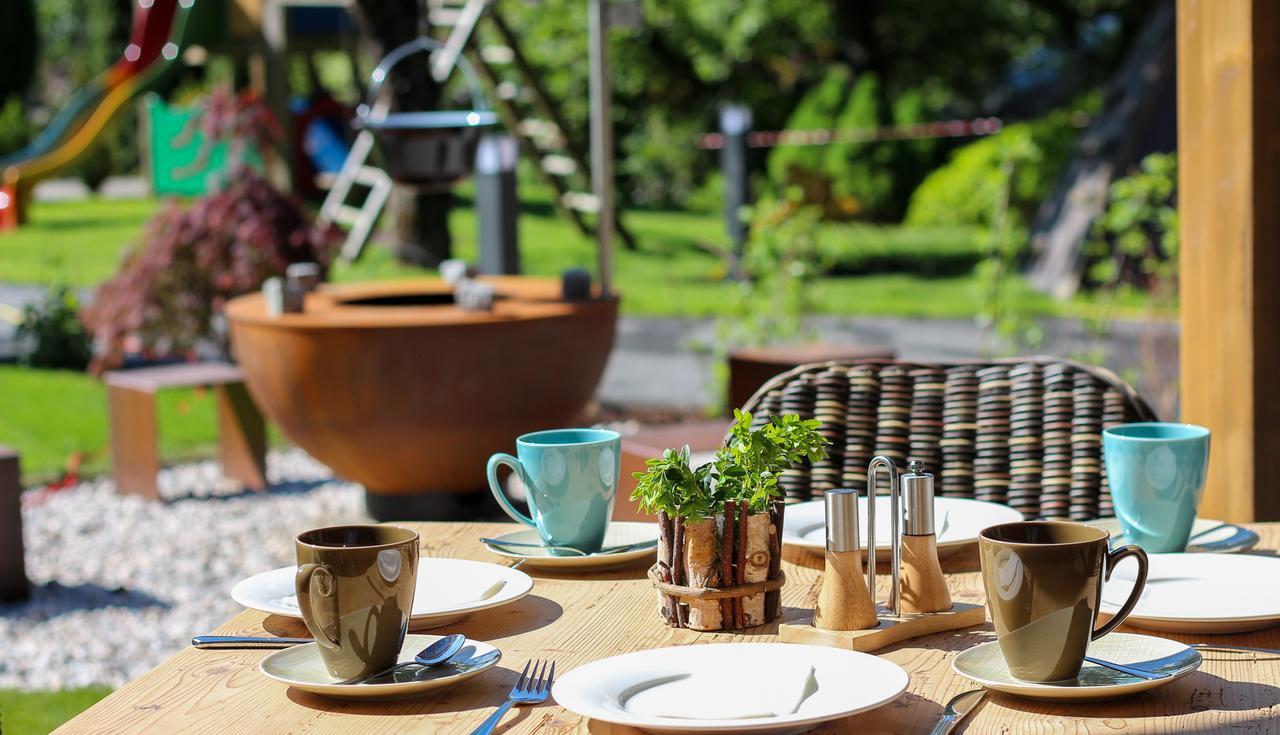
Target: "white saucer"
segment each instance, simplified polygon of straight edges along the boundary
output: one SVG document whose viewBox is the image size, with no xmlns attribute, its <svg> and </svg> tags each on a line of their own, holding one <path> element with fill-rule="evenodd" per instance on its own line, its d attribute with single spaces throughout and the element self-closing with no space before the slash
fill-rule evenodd
<svg viewBox="0 0 1280 735">
<path fill-rule="evenodd" d="M 591 662 L 561 676 L 551 690 L 556 702 L 572 712 L 601 721 L 656 732 L 803 732 L 820 723 L 879 707 L 898 698 L 908 685 L 908 674 L 896 664 L 867 654 L 819 646 L 772 643 L 730 643 L 681 646 L 639 651 Z"/>
<path fill-rule="evenodd" d="M 332 698 L 348 700 L 384 700 L 414 697 L 464 681 L 496 665 L 501 657 L 500 651 L 487 643 L 468 640 L 462 650 L 448 662 L 427 668 L 414 666 L 396 670 L 390 674 L 357 684 L 348 685 L 338 684 L 323 665 L 316 642 L 279 650 L 260 662 L 260 670 L 268 677 L 307 692 Z M 440 636 L 407 634 L 397 660 L 408 661 L 416 654 L 437 640 Z"/>
<path fill-rule="evenodd" d="M 1236 553 L 1254 548 L 1260 541 L 1258 534 L 1246 528 L 1221 521 L 1197 518 L 1194 522 L 1186 551 L 1190 553 Z M 1108 531 L 1111 535 L 1113 546 L 1131 543 L 1125 539 L 1119 518 L 1101 518 L 1087 523 Z"/>
<path fill-rule="evenodd" d="M 631 564 L 642 558 L 655 557 L 659 534 L 657 523 L 615 521 L 610 523 L 606 531 L 603 548 L 642 543 L 646 545 L 628 551 L 610 554 L 601 554 L 554 556 L 548 550 L 528 547 L 504 547 L 486 544 L 486 549 L 498 556 L 513 560 L 523 560 L 525 567 L 555 569 L 603 569 Z M 527 544 L 539 544 L 543 542 L 535 529 L 526 528 L 494 537 L 498 541 L 506 541 Z"/>
<path fill-rule="evenodd" d="M 521 571 L 492 563 L 448 558 L 420 557 L 410 628 L 416 630 L 439 627 L 461 619 L 470 613 L 504 605 L 524 597 L 532 590 L 533 580 Z M 272 614 L 301 619 L 294 583 L 296 567 L 283 567 L 239 581 L 231 590 L 232 599 L 245 607 Z M 493 587 L 500 582 L 505 582 L 495 593 Z"/>
<path fill-rule="evenodd" d="M 980 532 L 989 526 L 1023 520 L 1023 515 L 1010 507 L 995 503 L 962 498 L 936 497 L 934 509 L 935 524 L 939 554 L 945 556 L 976 542 Z M 825 553 L 825 508 L 822 499 L 787 505 L 785 509 L 782 539 L 785 544 L 817 553 Z M 877 551 L 887 554 L 890 550 L 890 497 L 878 497 L 876 504 L 876 531 Z M 860 540 L 865 546 L 868 520 L 866 497 L 859 499 Z"/>
<path fill-rule="evenodd" d="M 1111 633 L 1091 643 L 1088 649 L 1089 655 L 1112 662 L 1170 674 L 1166 679 L 1149 680 L 1123 673 L 1088 662 L 1084 663 L 1077 682 L 1048 684 L 1028 682 L 1014 678 L 1010 673 L 997 641 L 987 642 L 961 652 L 951 662 L 955 672 L 989 689 L 1035 700 L 1083 702 L 1102 701 L 1129 697 L 1172 682 L 1198 669 L 1202 661 L 1200 653 L 1179 642 L 1151 636 L 1123 633 Z"/>
<path fill-rule="evenodd" d="M 1280 625 L 1280 558 L 1246 554 L 1173 553 L 1149 555 L 1149 575 L 1141 598 L 1124 624 L 1158 631 L 1215 634 L 1247 632 Z M 1110 581 L 1104 583 L 1099 619 L 1108 619 L 1128 597 L 1136 575 L 1136 565 L 1127 562 L 1118 566 Z"/>
</svg>

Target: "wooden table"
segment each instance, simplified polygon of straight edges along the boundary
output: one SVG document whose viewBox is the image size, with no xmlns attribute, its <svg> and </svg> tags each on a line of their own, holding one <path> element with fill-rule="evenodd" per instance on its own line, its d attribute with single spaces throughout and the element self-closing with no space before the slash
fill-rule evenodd
<svg viewBox="0 0 1280 735">
<path fill-rule="evenodd" d="M 519 602 L 473 616 L 449 628 L 502 648 L 503 662 L 490 672 L 433 696 L 390 703 L 361 704 L 333 701 L 296 691 L 260 675 L 257 664 L 270 652 L 185 649 L 64 725 L 58 732 L 339 733 L 469 733 L 502 701 L 529 657 L 552 657 L 562 672 L 599 658 L 635 650 L 702 642 L 773 641 L 776 625 L 760 628 L 752 635 L 704 634 L 666 628 L 658 615 L 655 595 L 639 565 L 585 576 L 550 574 L 532 569 L 534 592 Z M 1280 732 L 1280 656 L 1207 652 L 1201 670 L 1148 694 L 1108 704 L 1051 705 L 994 694 L 965 722 L 969 732 L 1064 733 Z M 928 733 L 949 698 L 974 686 L 950 670 L 954 653 L 994 637 L 989 626 L 979 631 L 941 634 L 913 640 L 879 653 L 910 672 L 910 688 L 893 704 L 820 727 L 818 733 Z M 509 712 L 498 733 L 637 735 L 636 731 L 584 720 L 552 703 Z M 475 540 L 513 529 L 507 524 L 435 524 L 418 524 L 425 555 L 498 561 Z M 805 614 L 820 574 L 818 558 L 787 551 L 788 585 L 783 589 L 784 620 Z M 226 634 L 306 635 L 302 623 L 247 610 L 215 632 Z M 1280 648 L 1279 627 L 1251 634 L 1225 636 L 1163 635 L 1187 642 L 1203 641 Z M 971 570 L 948 576 L 957 600 L 981 600 L 980 576 Z M 1258 524 L 1263 549 L 1280 547 L 1280 524 Z M 966 551 L 943 562 L 948 569 L 976 569 L 976 552 Z"/>
</svg>

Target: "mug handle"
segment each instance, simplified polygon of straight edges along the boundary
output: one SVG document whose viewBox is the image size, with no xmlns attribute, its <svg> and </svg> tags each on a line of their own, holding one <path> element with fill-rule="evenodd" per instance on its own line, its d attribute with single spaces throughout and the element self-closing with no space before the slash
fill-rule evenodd
<svg viewBox="0 0 1280 735">
<path fill-rule="evenodd" d="M 1137 545 L 1127 545 L 1111 551 L 1107 555 L 1107 568 L 1103 581 L 1109 581 L 1110 577 L 1120 560 L 1131 555 L 1137 559 L 1139 568 L 1135 583 L 1129 597 L 1109 621 L 1099 629 L 1093 632 L 1091 640 L 1095 640 L 1109 633 L 1126 619 L 1136 605 L 1145 586 L 1148 574 L 1148 558 L 1146 552 Z"/>
<path fill-rule="evenodd" d="M 328 619 L 336 621 L 337 617 L 336 594 L 336 587 L 332 572 L 326 565 L 315 563 L 304 563 L 299 566 L 295 579 L 295 586 L 299 607 L 305 624 L 318 644 L 333 650 L 340 649 L 340 640 L 336 640 L 327 633 L 324 622 L 315 616 L 315 608 L 312 604 L 311 593 L 311 584 L 314 578 L 328 579 L 328 587 L 334 594 L 320 596 L 329 598 L 333 601 L 328 606 L 326 611 Z"/>
<path fill-rule="evenodd" d="M 537 529 L 535 521 L 515 508 L 505 494 L 498 480 L 497 472 L 500 465 L 506 465 L 523 477 L 524 471 L 520 460 L 513 456 L 503 453 L 496 453 L 489 458 L 487 465 L 487 476 L 490 489 L 504 511 L 514 520 Z"/>
</svg>

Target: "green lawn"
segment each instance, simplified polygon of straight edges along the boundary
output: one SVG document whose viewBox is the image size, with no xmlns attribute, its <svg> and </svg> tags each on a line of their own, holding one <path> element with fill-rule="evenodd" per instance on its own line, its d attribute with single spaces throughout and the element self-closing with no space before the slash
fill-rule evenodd
<svg viewBox="0 0 1280 735">
<path fill-rule="evenodd" d="M 24 479 L 27 483 L 53 479 L 66 469 L 72 454 L 84 454 L 81 473 L 95 474 L 110 466 L 107 451 L 108 434 L 105 389 L 98 380 L 86 374 L 65 371 L 39 370 L 0 365 L 0 443 L 15 447 L 20 452 Z M 201 455 L 216 443 L 216 408 L 212 391 L 169 390 L 159 394 L 157 402 L 161 453 L 168 460 Z"/>
<path fill-rule="evenodd" d="M 963 228 L 912 228 L 833 224 L 823 229 L 822 253 L 835 274 L 817 286 L 821 312 L 840 315 L 973 316 L 979 305 L 970 270 L 983 250 L 974 233 Z M 637 253 L 618 248 L 615 267 L 617 289 L 623 294 L 623 313 L 638 316 L 711 316 L 723 313 L 727 295 L 735 286 L 724 281 L 724 264 L 715 252 L 725 244 L 723 221 L 718 214 L 633 210 L 625 218 L 641 246 Z M 29 224 L 15 232 L 0 234 L 0 282 L 93 285 L 113 275 L 124 247 L 138 240 L 145 218 L 159 206 L 155 201 L 90 200 L 81 202 L 33 203 Z M 524 192 L 526 208 L 520 219 L 521 256 L 524 272 L 557 277 L 566 267 L 595 267 L 595 245 L 553 212 L 539 191 Z M 387 250 L 372 246 L 358 264 L 336 267 L 334 278 L 340 281 L 411 276 L 423 271 L 396 263 Z M 460 204 L 450 216 L 458 257 L 475 258 L 476 218 L 464 191 Z M 1053 314 L 1072 309 L 1014 283 L 1017 305 L 1033 314 Z"/>
<path fill-rule="evenodd" d="M 0 689 L 0 731 L 6 735 L 44 735 L 89 707 L 110 693 L 111 689 L 103 687 L 92 687 L 54 692 L 24 692 Z"/>
</svg>

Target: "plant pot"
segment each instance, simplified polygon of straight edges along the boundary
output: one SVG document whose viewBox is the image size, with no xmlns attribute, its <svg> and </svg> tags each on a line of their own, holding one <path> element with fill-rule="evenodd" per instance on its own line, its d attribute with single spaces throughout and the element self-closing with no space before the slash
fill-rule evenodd
<svg viewBox="0 0 1280 735">
<path fill-rule="evenodd" d="M 780 590 L 785 580 L 781 567 L 781 539 L 784 505 L 779 500 L 766 512 L 748 513 L 744 504 L 730 503 L 713 518 L 691 521 L 670 518 L 664 513 L 659 516 L 661 532 L 657 563 L 649 570 L 649 576 L 658 591 L 660 613 L 669 625 L 702 631 L 735 630 L 766 624 L 776 620 L 780 611 Z"/>
</svg>

